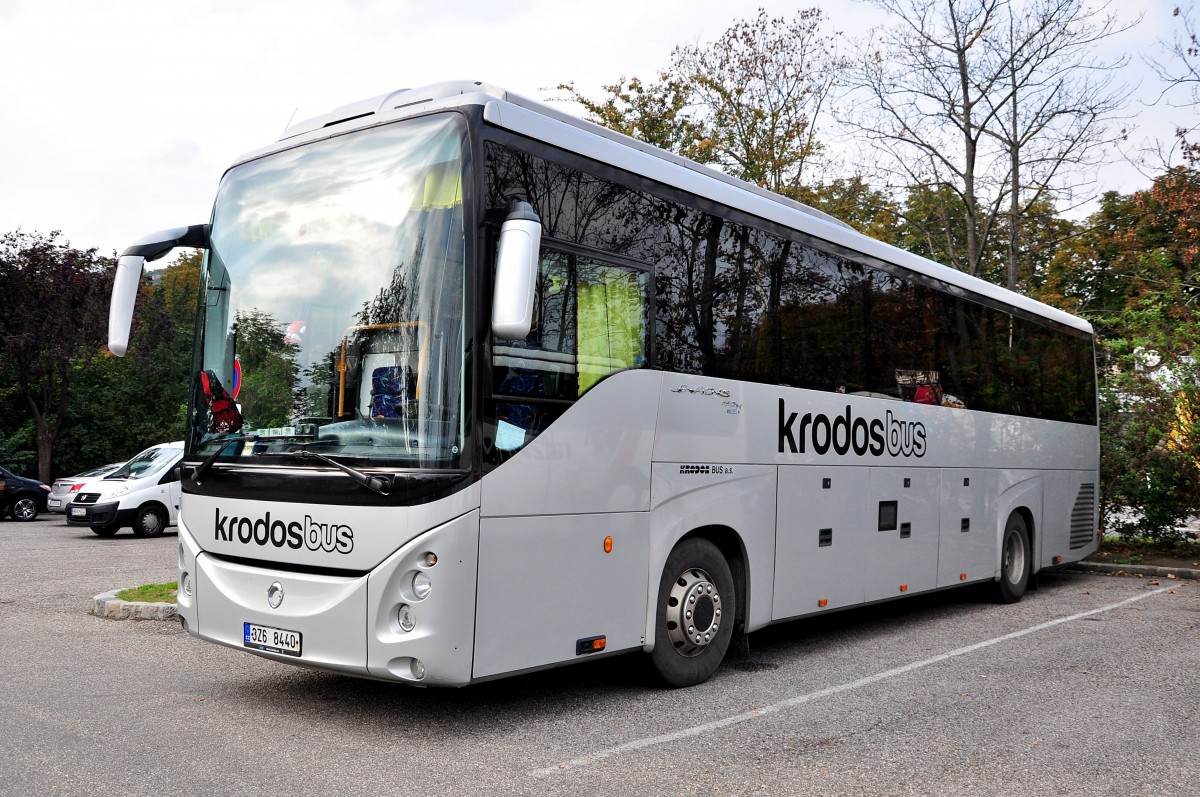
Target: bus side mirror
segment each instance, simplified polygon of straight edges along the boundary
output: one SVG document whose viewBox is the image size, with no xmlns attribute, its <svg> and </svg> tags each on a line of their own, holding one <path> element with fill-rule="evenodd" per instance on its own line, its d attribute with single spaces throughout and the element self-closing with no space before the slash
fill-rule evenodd
<svg viewBox="0 0 1200 797">
<path fill-rule="evenodd" d="M 496 265 L 492 312 L 492 333 L 496 338 L 512 340 L 525 338 L 531 330 L 542 225 L 539 218 L 529 203 L 515 200 L 510 206 L 508 215 L 501 229 Z"/>
<path fill-rule="evenodd" d="M 177 245 L 208 249 L 209 225 L 193 225 L 163 231 L 147 236 L 125 250 L 119 258 L 110 305 L 108 341 L 108 348 L 113 355 L 123 357 L 127 352 L 133 312 L 140 280 L 145 263 L 161 258 Z"/>
</svg>

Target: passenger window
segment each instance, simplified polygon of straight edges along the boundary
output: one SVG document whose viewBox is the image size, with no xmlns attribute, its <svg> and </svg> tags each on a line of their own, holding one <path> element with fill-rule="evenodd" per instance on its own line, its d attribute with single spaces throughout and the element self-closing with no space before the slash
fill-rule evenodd
<svg viewBox="0 0 1200 797">
<path fill-rule="evenodd" d="M 527 338 L 515 341 L 495 341 L 493 352 L 493 388 L 497 426 L 494 445 L 499 451 L 515 452 L 541 432 L 574 401 L 611 373 L 647 365 L 648 297 L 649 275 L 645 271 L 599 262 L 587 257 L 543 249 L 536 284 L 533 324 Z"/>
</svg>

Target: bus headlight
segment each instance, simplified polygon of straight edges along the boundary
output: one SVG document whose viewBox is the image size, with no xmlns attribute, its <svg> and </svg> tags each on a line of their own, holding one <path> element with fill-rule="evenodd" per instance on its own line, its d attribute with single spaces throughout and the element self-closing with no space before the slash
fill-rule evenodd
<svg viewBox="0 0 1200 797">
<path fill-rule="evenodd" d="M 401 604 L 398 609 L 397 616 L 397 620 L 400 627 L 404 632 L 411 632 L 415 627 L 415 614 L 411 606 L 407 604 Z"/>
<path fill-rule="evenodd" d="M 411 584 L 412 593 L 417 600 L 423 600 L 431 593 L 431 580 L 428 575 L 422 572 L 417 572 L 413 577 Z"/>
</svg>

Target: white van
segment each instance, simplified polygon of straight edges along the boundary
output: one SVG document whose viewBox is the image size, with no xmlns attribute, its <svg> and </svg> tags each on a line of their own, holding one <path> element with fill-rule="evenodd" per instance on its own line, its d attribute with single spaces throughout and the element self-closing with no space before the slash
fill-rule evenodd
<svg viewBox="0 0 1200 797">
<path fill-rule="evenodd" d="M 183 441 L 151 447 L 140 453 L 116 470 L 101 479 L 89 481 L 76 493 L 66 512 L 68 526 L 89 526 L 99 536 L 111 536 L 124 527 L 131 527 L 136 536 L 159 536 L 168 526 L 177 524 L 181 489 L 177 467 L 182 463 Z"/>
</svg>

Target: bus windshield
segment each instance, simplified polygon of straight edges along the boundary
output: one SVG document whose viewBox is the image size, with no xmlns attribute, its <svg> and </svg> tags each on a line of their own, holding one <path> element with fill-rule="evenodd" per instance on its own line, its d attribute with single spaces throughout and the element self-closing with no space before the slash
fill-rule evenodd
<svg viewBox="0 0 1200 797">
<path fill-rule="evenodd" d="M 224 178 L 214 208 L 210 247 L 202 279 L 196 373 L 190 399 L 187 454 L 208 457 L 222 449 L 221 460 L 321 466 L 308 452 L 384 467 L 459 468 L 464 435 L 464 233 L 462 209 L 463 123 L 457 114 L 446 114 L 368 129 L 270 155 L 233 168 Z"/>
</svg>

